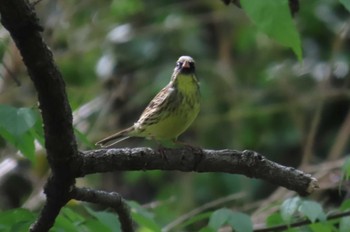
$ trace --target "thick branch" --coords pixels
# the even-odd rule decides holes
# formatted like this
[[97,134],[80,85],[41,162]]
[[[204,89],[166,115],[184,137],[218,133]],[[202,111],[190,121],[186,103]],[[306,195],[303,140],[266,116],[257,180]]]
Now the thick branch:
[[55,64],[53,58],[52,53],[44,42],[40,33],[42,29],[38,22],[38,20],[32,7],[26,0],[17,1],[9,0],[1,0],[0,8],[1,18],[1,22],[10,33],[23,58],[25,65],[38,93],[38,98],[43,119],[45,136],[45,143],[50,163],[53,169],[59,168],[64,165],[67,172],[67,164],[77,152],[77,147],[72,125],[72,113],[67,98],[65,90],[65,84],[62,77]]
[[45,146],[47,151],[47,155],[52,171],[52,175],[47,184],[45,190],[48,200],[38,220],[31,229],[33,231],[45,231],[52,226],[57,215],[62,207],[66,202],[69,196],[69,188],[75,183],[74,174],[75,170],[79,168],[80,159],[78,155],[76,142],[73,131],[72,122],[72,115],[65,91],[65,85],[61,75],[54,63],[52,53],[44,42],[40,33],[43,29],[39,24],[34,10],[31,4],[26,0],[0,0],[0,6],[1,22],[5,28],[9,31],[21,54],[31,79],[33,82],[38,94],[38,98],[43,119],[45,136]]
[[75,187],[72,192],[72,198],[77,200],[100,204],[115,209],[119,216],[119,220],[121,224],[122,230],[124,232],[130,232],[134,231],[132,221],[130,216],[129,209],[124,199],[118,193],[112,192],[107,192],[99,190],[95,190],[86,188],[77,188]]
[[[66,192],[62,196],[58,196],[61,194],[61,191],[57,190],[57,185],[55,180],[52,180],[53,177],[50,177],[45,187],[45,191],[47,194],[47,199],[43,208],[36,222],[31,226],[30,230],[31,232],[38,231],[49,231],[49,230],[53,225],[62,207],[70,200],[69,196]],[[47,193],[50,192],[50,194]]]
[[262,179],[274,184],[288,188],[297,192],[301,195],[308,195],[318,187],[317,180],[310,175],[290,167],[286,167],[278,164],[267,159],[263,156],[253,151],[217,150],[201,150],[181,149],[168,149],[159,151],[148,148],[135,148],[131,149],[128,148],[124,149],[106,149],[87,151],[80,154],[84,157],[84,162],[81,168],[81,172],[79,176],[100,172],[118,171],[122,170],[126,171],[135,170],[176,170],[188,172],[192,171],[199,172],[222,172],[236,174],[242,174],[252,178],[257,178]]

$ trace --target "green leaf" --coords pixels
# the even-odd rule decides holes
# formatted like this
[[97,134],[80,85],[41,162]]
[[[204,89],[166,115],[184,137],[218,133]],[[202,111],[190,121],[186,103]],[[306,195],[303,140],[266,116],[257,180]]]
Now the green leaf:
[[35,158],[35,151],[34,138],[30,131],[27,132],[20,137],[22,138],[18,141],[17,142],[16,146],[22,153],[22,154],[32,162],[35,163],[36,159]]
[[33,134],[31,130],[26,132],[26,133],[21,135],[21,137],[17,138],[4,129],[0,127],[0,133],[5,140],[10,143],[14,145],[17,149],[21,151],[23,155],[27,158],[32,162],[35,163],[36,159],[35,158],[35,150],[34,139]]
[[153,214],[152,214],[146,210],[141,206],[137,203],[132,201],[128,201],[128,204],[131,208],[132,217],[139,225],[147,228],[154,232],[160,232],[161,230],[160,226],[154,221]]
[[2,212],[0,212],[0,231],[26,232],[29,231],[29,228],[31,224],[35,221],[36,217],[36,215],[30,211],[26,209],[18,208],[10,210],[9,210]]
[[18,209],[8,210],[9,211],[0,212],[0,225],[3,225],[11,227],[12,226],[16,224],[26,222],[30,223],[34,222],[35,218],[35,215],[27,209],[17,208]]
[[110,231],[116,232],[120,232],[121,230],[120,222],[119,222],[118,218],[118,214],[116,213],[102,212],[98,212],[93,210],[88,207],[85,207],[88,213],[97,219],[103,224],[110,229]]
[[267,217],[266,222],[268,226],[271,226],[283,224],[283,222],[284,222],[280,213],[276,212],[272,214]]
[[217,231],[212,228],[208,227],[204,227],[200,229],[199,232],[215,232]]
[[349,209],[350,209],[350,199],[343,201],[340,207],[338,208],[342,211],[345,211]]
[[318,223],[310,224],[309,226],[313,232],[330,232],[334,231],[333,228],[332,224],[331,224],[328,222],[321,222],[323,223]]
[[350,0],[340,0],[340,3],[343,4],[346,9],[350,12]]
[[118,219],[118,215],[117,213],[103,212],[97,212],[97,218],[101,223],[105,225],[113,232],[119,232],[121,231],[121,227],[120,222]]
[[0,128],[0,133],[5,140],[10,143],[14,145],[17,149],[21,151],[23,155],[33,163],[35,163],[36,159],[35,154],[35,148],[34,141],[35,139],[32,130],[28,131],[25,133],[21,135],[20,139],[16,138],[3,128]]
[[88,232],[103,231],[110,231],[110,229],[108,227],[97,220],[95,219],[87,219],[82,226],[83,227],[85,228],[80,231]]
[[61,214],[59,214],[55,221],[54,227],[49,231],[56,232],[67,231],[74,232],[78,232],[79,230],[79,228],[71,221],[68,218]]
[[250,18],[255,23],[258,28],[269,36],[283,45],[291,48],[298,58],[300,60],[302,60],[302,53],[300,37],[292,18],[289,8],[288,0],[240,0],[242,7]]
[[243,214],[245,213],[236,212],[232,212],[228,220],[228,224],[231,225],[234,230],[238,232],[249,232],[253,231],[253,227],[252,222],[249,215]]
[[349,232],[350,228],[349,230],[350,226],[350,216],[346,216],[348,217],[344,217],[340,219],[339,228],[339,232]]
[[153,214],[152,213],[148,211],[136,202],[134,201],[127,201],[127,203],[132,210],[133,211],[134,211],[143,215],[146,217],[151,218],[153,218]]
[[84,217],[83,217],[79,214],[71,209],[67,207],[64,207],[61,212],[62,212],[62,216],[63,215],[69,220],[73,222],[81,222],[85,221]]
[[183,223],[184,224],[181,224],[182,227],[186,227],[187,226],[203,220],[209,218],[213,214],[210,212],[206,212],[204,213],[203,213],[196,215]]
[[342,175],[345,180],[348,180],[350,176],[350,158],[347,158],[342,167],[342,171],[343,175]]
[[0,105],[0,127],[2,127],[6,130],[12,135],[17,138],[19,137],[33,127],[37,119],[36,115],[32,109],[28,108],[16,108],[9,106],[4,105]]
[[209,220],[208,226],[213,229],[216,230],[217,230],[225,224],[229,218],[232,213],[232,211],[226,208],[224,208],[214,211]]
[[145,227],[151,230],[152,231],[156,232],[160,232],[161,230],[161,229],[154,220],[147,217],[145,217],[145,215],[134,212],[132,214],[133,219],[142,227]]
[[36,140],[44,147],[45,147],[45,141],[43,127],[43,123],[40,117],[38,117],[38,119],[36,123],[32,129],[30,129],[31,133]]
[[0,105],[0,133],[2,137],[4,137],[6,141],[12,144],[21,151],[24,156],[33,162],[35,162],[35,145],[34,147],[35,133],[34,126],[38,118],[36,114],[32,109],[28,108],[16,108],[9,106],[4,105]]
[[0,127],[0,134],[7,142],[12,144],[15,145],[16,143],[16,138],[12,135],[6,130],[4,128]]
[[321,205],[319,203],[312,201],[311,201],[306,200],[302,202],[298,210],[299,210],[299,212],[306,216],[310,221],[314,223],[318,218],[321,221],[326,220],[326,216]]
[[292,221],[292,218],[294,214],[297,210],[299,206],[301,203],[301,199],[298,197],[293,197],[295,198],[290,198],[285,200],[282,204],[280,209],[281,211],[281,215],[283,220],[288,224]]

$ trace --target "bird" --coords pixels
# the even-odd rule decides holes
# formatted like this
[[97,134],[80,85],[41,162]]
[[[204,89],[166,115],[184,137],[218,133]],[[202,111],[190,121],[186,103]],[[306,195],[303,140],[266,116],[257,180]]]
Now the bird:
[[152,99],[136,122],[131,126],[107,137],[97,142],[95,146],[105,147],[109,147],[131,137],[141,137],[159,142],[166,141],[172,141],[173,143],[177,143],[178,136],[188,129],[199,113],[200,109],[200,89],[199,82],[195,73],[195,62],[193,58],[189,56],[181,56],[177,61],[169,83]]

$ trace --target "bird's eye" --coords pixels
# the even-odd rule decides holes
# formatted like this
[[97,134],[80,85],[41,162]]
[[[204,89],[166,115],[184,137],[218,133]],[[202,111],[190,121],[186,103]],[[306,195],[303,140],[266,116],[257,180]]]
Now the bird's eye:
[[182,64],[182,62],[177,62],[176,65],[178,67],[182,67],[183,62]]

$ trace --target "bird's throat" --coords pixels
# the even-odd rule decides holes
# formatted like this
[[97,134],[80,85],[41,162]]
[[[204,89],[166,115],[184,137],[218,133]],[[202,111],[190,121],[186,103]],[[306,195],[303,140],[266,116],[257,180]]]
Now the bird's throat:
[[178,75],[174,81],[174,87],[179,91],[185,94],[191,94],[195,93],[199,91],[199,85],[197,80],[194,74],[188,74],[190,75],[184,74],[178,74]]

